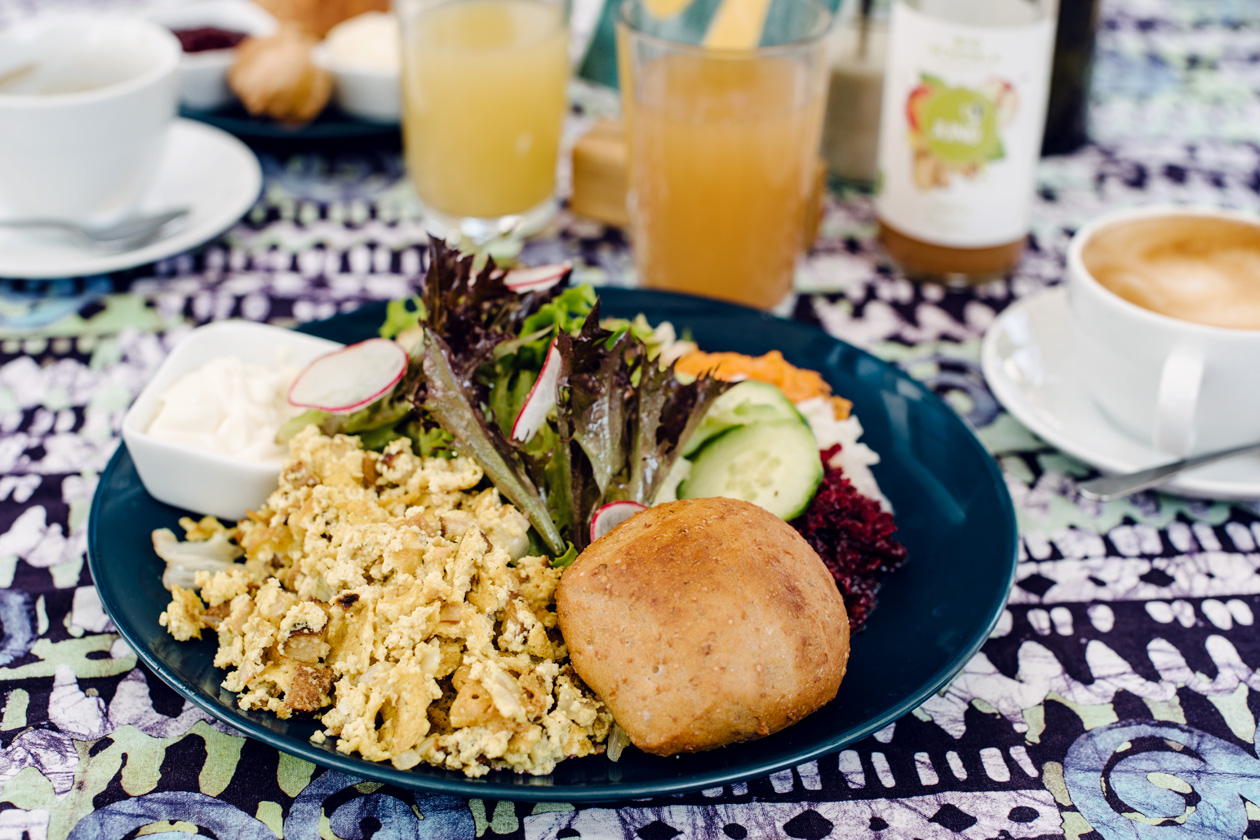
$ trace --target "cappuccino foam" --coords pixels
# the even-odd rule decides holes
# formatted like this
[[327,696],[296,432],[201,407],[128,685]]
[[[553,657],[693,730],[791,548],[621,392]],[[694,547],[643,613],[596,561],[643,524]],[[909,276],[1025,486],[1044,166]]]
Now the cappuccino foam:
[[1232,329],[1260,330],[1260,226],[1226,218],[1186,215],[1132,220],[1104,228],[1092,235],[1081,252],[1086,270],[1105,288],[1140,307],[1176,319]]

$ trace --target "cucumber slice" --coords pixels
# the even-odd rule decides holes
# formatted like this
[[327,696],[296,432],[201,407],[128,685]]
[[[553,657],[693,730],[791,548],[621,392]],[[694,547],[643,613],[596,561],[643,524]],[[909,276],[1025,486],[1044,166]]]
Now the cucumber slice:
[[748,424],[778,420],[803,420],[793,404],[776,386],[754,380],[745,380],[734,385],[714,401],[703,419],[685,446],[682,453],[684,457],[689,457],[712,439],[734,427]]
[[823,476],[823,467],[817,443],[808,425],[796,420],[776,420],[737,427],[718,437],[698,455],[688,479],[679,489],[679,499],[721,496],[752,502],[788,521],[803,513],[814,495]]

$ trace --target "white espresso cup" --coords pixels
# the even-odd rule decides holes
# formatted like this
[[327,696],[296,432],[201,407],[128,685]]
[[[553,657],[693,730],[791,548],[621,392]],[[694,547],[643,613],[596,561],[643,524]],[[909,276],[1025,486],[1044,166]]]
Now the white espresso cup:
[[157,168],[166,134],[177,108],[181,47],[172,33],[154,23],[130,16],[84,15],[41,17],[0,31],[0,219],[47,218],[101,225],[125,216],[142,198]]
[[1067,283],[1070,317],[1082,360],[1078,374],[1084,387],[1107,417],[1128,434],[1175,458],[1260,441],[1260,217],[1227,210],[1163,206],[1120,211],[1104,216],[1078,231],[1069,246]]

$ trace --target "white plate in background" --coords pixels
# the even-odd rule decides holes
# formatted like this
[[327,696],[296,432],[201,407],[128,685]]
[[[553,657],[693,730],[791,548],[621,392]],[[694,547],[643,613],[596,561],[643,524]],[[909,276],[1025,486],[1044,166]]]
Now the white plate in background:
[[220,129],[184,118],[173,121],[161,159],[157,163],[158,173],[138,212],[146,213],[188,206],[190,213],[171,234],[134,250],[118,253],[99,253],[60,232],[0,229],[0,278],[48,279],[87,276],[136,267],[186,251],[217,237],[242,217],[257,202],[262,190],[262,169],[255,155],[245,144]]
[[[1108,474],[1128,473],[1176,460],[1118,429],[1104,416],[1073,374],[1088,362],[1080,358],[1079,349],[1072,337],[1065,287],[1058,286],[1012,304],[993,323],[984,336],[981,353],[982,368],[991,390],[1005,408],[1039,437],[1068,454]],[[1210,499],[1239,500],[1260,498],[1260,455],[1248,455],[1189,471],[1159,488],[1163,492]]]

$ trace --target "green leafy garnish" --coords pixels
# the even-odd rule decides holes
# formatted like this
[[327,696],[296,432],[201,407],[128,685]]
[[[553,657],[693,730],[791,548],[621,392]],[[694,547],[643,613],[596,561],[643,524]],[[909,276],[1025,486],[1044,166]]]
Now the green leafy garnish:
[[[708,406],[727,385],[707,376],[685,383],[658,359],[663,345],[672,340],[673,331],[654,328],[642,317],[601,321],[598,300],[591,286],[568,286],[568,275],[544,291],[518,293],[507,287],[494,261],[463,255],[432,239],[430,267],[416,296],[389,304],[380,335],[400,341],[411,353],[407,372],[391,393],[364,409],[344,415],[307,411],[285,428],[288,435],[314,421],[326,433],[359,434],[368,448],[378,448],[399,437],[408,437],[419,455],[463,454],[476,460],[497,489],[528,518],[532,540],[540,541],[558,565],[568,565],[589,542],[590,518],[602,504],[623,499],[649,503]],[[560,364],[554,407],[528,441],[512,439],[513,428],[553,345]]]

